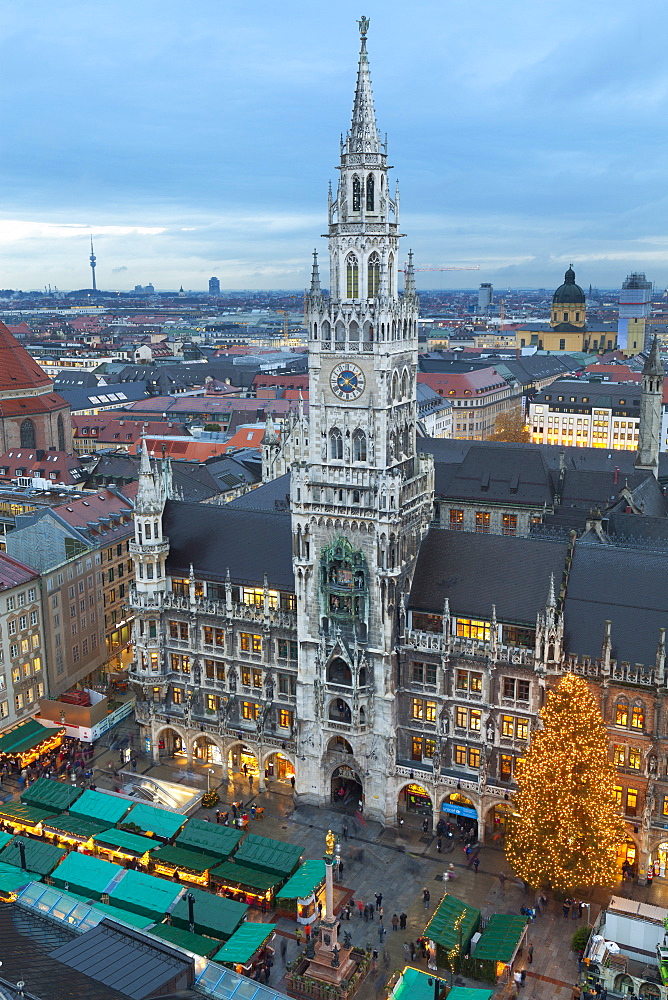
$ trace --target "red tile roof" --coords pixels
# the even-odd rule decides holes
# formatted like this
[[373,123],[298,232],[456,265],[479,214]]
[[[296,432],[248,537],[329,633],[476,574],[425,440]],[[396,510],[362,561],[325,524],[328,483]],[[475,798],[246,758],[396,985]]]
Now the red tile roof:
[[5,324],[0,321],[0,392],[17,391],[36,388],[40,386],[50,387],[52,383],[49,377],[12,334]]
[[79,459],[64,452],[48,451],[18,447],[10,450],[0,457],[0,481],[9,482],[19,474],[19,469],[22,476],[48,479],[56,483],[71,484],[80,483],[84,476]]
[[39,573],[30,567],[19,561],[9,556],[4,552],[0,552],[0,590],[5,590],[22,584],[39,577]]
[[508,385],[491,366],[466,373],[443,374],[437,373],[418,373],[417,381],[428,386],[444,398],[458,398],[480,396]]
[[[42,394],[38,396],[19,396],[15,398],[0,399],[0,416],[4,417],[19,416],[55,411],[67,408],[69,405],[64,398],[56,392]],[[0,364],[3,362],[0,357]]]

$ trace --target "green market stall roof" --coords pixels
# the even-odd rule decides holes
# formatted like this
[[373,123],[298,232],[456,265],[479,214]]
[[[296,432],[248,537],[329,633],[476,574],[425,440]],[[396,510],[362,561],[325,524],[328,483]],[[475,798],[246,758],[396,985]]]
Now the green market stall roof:
[[175,945],[180,948],[201,956],[208,957],[219,947],[219,942],[203,936],[170,925],[160,924],[151,929],[150,934]]
[[448,994],[448,1000],[491,1000],[494,990],[464,987],[454,987]]
[[241,830],[193,818],[189,820],[182,831],[175,840],[177,846],[215,856],[221,861],[227,860],[237,847],[244,834]]
[[118,865],[74,851],[72,851],[51,875],[54,884],[62,888],[66,888],[88,899],[99,900],[103,893],[107,891],[113,881],[121,875],[125,870]]
[[47,728],[32,718],[20,723],[0,736],[0,756],[11,757],[16,757],[37,749],[41,743],[52,740],[54,736],[64,734],[65,730],[57,728]]
[[78,815],[62,814],[47,820],[43,824],[43,830],[64,834],[82,841],[86,841],[103,831],[107,826],[103,823],[93,821]]
[[26,804],[21,802],[9,801],[0,805],[0,820],[13,821],[31,827],[36,827],[53,816],[53,811],[48,810]]
[[185,849],[178,846],[165,845],[157,849],[152,855],[151,860],[157,864],[162,864],[175,870],[183,869],[200,874],[214,867],[220,863],[220,858]]
[[117,848],[124,852],[141,857],[147,852],[155,851],[160,847],[160,843],[151,838],[145,837],[122,830],[113,828],[101,831],[93,835],[93,841],[98,847]]
[[[197,933],[224,940],[228,939],[235,931],[244,918],[248,909],[247,905],[212,893],[189,886],[187,891],[194,896],[194,925]],[[173,926],[185,929],[189,929],[189,911],[187,898],[182,897],[176,904],[171,912]]]
[[285,878],[292,874],[297,866],[303,852],[303,847],[253,834],[248,834],[235,854],[235,861],[242,865],[272,874],[277,874]]
[[472,954],[473,959],[507,963],[511,962],[515,955],[526,931],[527,919],[523,916],[503,914],[494,914],[490,918],[478,941]]
[[[459,946],[461,933],[462,954],[466,952],[472,938],[479,926],[481,914],[479,910],[446,893],[424,931],[424,935],[446,950],[450,950]],[[459,928],[454,927],[461,917]]]
[[155,920],[161,919],[169,910],[181,893],[181,886],[134,870],[127,870],[122,878],[109,893],[109,899],[110,905],[151,917]]
[[86,903],[101,915],[120,921],[130,926],[140,929],[144,929],[153,925],[154,921],[146,916],[126,911],[83,895],[70,892],[62,892],[62,897],[69,897],[73,901]]
[[303,863],[297,871],[280,890],[277,894],[276,899],[304,899],[308,897],[324,882],[326,874],[326,866],[324,860],[310,860]]
[[132,803],[125,799],[89,789],[70,807],[70,812],[92,820],[105,823],[109,826],[115,826],[130,810]]
[[224,946],[214,957],[214,961],[232,964],[246,964],[274,932],[276,925],[257,922],[244,922]]
[[134,806],[130,812],[124,819],[124,825],[134,824],[144,833],[148,835],[154,835],[159,838],[169,840],[176,834],[186,821],[186,817],[180,814],[145,804],[141,803]]
[[282,878],[239,864],[231,862],[226,862],[211,870],[210,875],[214,880],[226,885],[249,889],[261,895],[274,889],[282,883]]
[[33,872],[42,875],[46,875],[53,871],[67,853],[66,849],[33,839],[19,837],[0,851],[0,863],[4,865],[11,865],[21,868],[21,858],[19,841],[23,842],[25,854],[25,867],[28,872]]
[[[434,1000],[434,977],[417,969],[410,967],[405,967],[387,1000]],[[442,985],[441,990],[447,986],[447,981],[438,979]],[[453,996],[451,990],[447,997]],[[486,1000],[482,996],[479,1000]],[[488,995],[491,996],[491,990]]]
[[0,831],[0,849],[4,847],[14,838],[14,834],[3,832],[5,831]]
[[40,882],[42,878],[30,872],[23,870],[12,865],[0,864],[0,896],[10,896],[16,893],[27,885],[32,882]]
[[65,812],[73,802],[82,795],[82,790],[70,783],[61,782],[56,780],[41,777],[22,793],[20,797],[23,802],[42,808],[49,809],[53,812]]

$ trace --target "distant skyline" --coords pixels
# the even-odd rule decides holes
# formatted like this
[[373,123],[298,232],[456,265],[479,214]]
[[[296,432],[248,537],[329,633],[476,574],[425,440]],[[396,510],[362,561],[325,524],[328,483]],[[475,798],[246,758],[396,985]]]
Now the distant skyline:
[[295,0],[284,6],[260,0],[242,7],[203,0],[186,7],[171,0],[113,0],[95,5],[77,0],[35,0],[29,5],[0,0],[4,84],[0,113],[0,288],[90,287],[90,234],[95,240],[97,288],[126,290],[152,282],[156,288],[205,290],[213,274],[225,289],[301,289],[308,283],[312,249],[319,249],[324,284],[328,268],[325,244],[327,182],[337,183],[338,136],[349,127],[359,46],[356,21],[364,12],[371,20],[368,45],[377,117],[400,183],[403,250],[413,249],[417,267],[480,264],[479,272],[419,272],[419,288],[463,288],[491,280],[496,288],[557,287],[572,260],[581,286],[619,287],[629,271],[640,270],[661,289],[668,284],[668,72],[664,53],[668,11],[661,3],[591,0],[507,0],[425,0],[411,9],[394,0],[321,6]]

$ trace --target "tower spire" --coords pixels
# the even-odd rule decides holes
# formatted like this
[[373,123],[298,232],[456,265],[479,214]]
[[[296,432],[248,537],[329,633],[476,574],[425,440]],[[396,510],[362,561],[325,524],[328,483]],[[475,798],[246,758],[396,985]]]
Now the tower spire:
[[89,257],[92,276],[92,289],[96,291],[96,276],[95,272],[96,264],[96,256],[94,252],[93,241],[92,235],[91,233],[90,242],[91,246],[90,259]]
[[311,282],[310,293],[312,297],[319,296],[321,295],[321,291],[318,261],[318,255],[315,249],[313,252],[313,260]]
[[416,292],[414,267],[413,262],[413,253],[410,249],[408,256],[408,260],[404,277],[404,296],[414,296]]
[[358,22],[361,39],[361,43],[356,88],[353,108],[351,128],[348,138],[348,152],[364,152],[377,153],[381,151],[381,144],[376,125],[369,66],[366,47],[366,36],[369,26],[369,19],[363,15]]

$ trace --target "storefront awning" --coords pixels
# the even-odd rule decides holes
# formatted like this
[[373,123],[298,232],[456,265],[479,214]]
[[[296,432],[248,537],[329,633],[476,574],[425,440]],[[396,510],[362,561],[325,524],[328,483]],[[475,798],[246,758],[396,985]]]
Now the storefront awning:
[[241,926],[224,946],[214,957],[215,961],[224,963],[245,965],[262,946],[274,932],[276,925],[253,922],[246,922]]
[[276,899],[304,899],[310,896],[324,882],[326,874],[326,866],[324,860],[310,860],[303,863],[297,871],[280,890],[277,894]]
[[518,949],[526,930],[528,920],[523,916],[503,914],[494,914],[490,918],[478,941],[472,954],[473,960],[487,960],[496,962],[511,963]]
[[8,757],[16,757],[34,750],[43,742],[50,740],[55,736],[64,734],[64,729],[47,728],[34,719],[28,719],[3,734],[0,738],[0,755]]
[[281,885],[282,881],[279,877],[232,862],[225,862],[210,871],[212,879],[222,884],[247,889],[251,892],[260,895],[273,890]]

